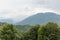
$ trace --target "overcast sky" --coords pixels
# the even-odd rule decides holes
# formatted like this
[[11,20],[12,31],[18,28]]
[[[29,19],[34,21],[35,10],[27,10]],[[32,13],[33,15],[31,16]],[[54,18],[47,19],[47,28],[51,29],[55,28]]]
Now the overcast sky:
[[21,18],[21,19],[34,14],[41,12],[56,12],[58,15],[60,12],[60,0],[0,0],[0,18],[17,18],[15,17]]

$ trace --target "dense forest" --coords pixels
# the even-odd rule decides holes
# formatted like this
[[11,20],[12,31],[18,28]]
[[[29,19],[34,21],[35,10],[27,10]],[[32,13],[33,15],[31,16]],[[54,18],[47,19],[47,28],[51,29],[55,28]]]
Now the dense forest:
[[48,24],[42,25],[38,25],[40,24],[34,25],[15,25],[11,24],[3,23],[0,24],[0,40],[60,40],[60,29],[59,25],[56,25],[58,24],[51,22],[46,23]]

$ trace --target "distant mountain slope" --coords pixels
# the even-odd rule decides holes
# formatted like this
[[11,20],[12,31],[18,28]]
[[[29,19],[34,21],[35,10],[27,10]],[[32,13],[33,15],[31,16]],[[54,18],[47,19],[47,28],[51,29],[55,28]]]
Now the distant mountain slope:
[[3,22],[9,23],[13,23],[13,20],[11,19],[0,19],[0,22],[4,23]]
[[35,15],[31,16],[20,22],[18,24],[24,25],[29,24],[35,25],[36,24],[44,24],[48,22],[57,22],[60,26],[60,15],[59,15],[55,13],[49,12],[45,12],[47,13],[39,13]]

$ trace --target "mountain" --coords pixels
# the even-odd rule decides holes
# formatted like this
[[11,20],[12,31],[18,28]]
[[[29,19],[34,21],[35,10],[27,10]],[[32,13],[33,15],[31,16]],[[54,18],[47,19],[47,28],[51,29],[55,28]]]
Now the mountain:
[[16,23],[22,25],[31,24],[33,25],[38,24],[44,24],[48,22],[55,22],[59,24],[60,26],[60,15],[57,14],[52,12],[48,12],[44,13],[39,13],[35,15],[29,17],[18,23]]
[[0,19],[0,22],[3,23],[4,22],[9,23],[13,23],[13,20],[8,18],[9,19]]

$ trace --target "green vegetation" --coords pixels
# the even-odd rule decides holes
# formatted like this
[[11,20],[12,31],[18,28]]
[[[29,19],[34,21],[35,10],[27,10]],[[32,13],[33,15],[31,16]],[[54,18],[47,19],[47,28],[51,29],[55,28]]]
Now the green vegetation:
[[59,37],[60,37],[59,32],[60,34],[58,27],[59,26],[55,23],[50,23],[49,21],[49,23],[39,29],[38,34],[38,40],[60,40]]
[[25,28],[24,25],[16,25],[4,23],[5,24],[0,25],[0,40],[60,40],[60,27],[55,23],[50,22],[45,25],[34,25],[36,26],[30,25],[25,25]]

